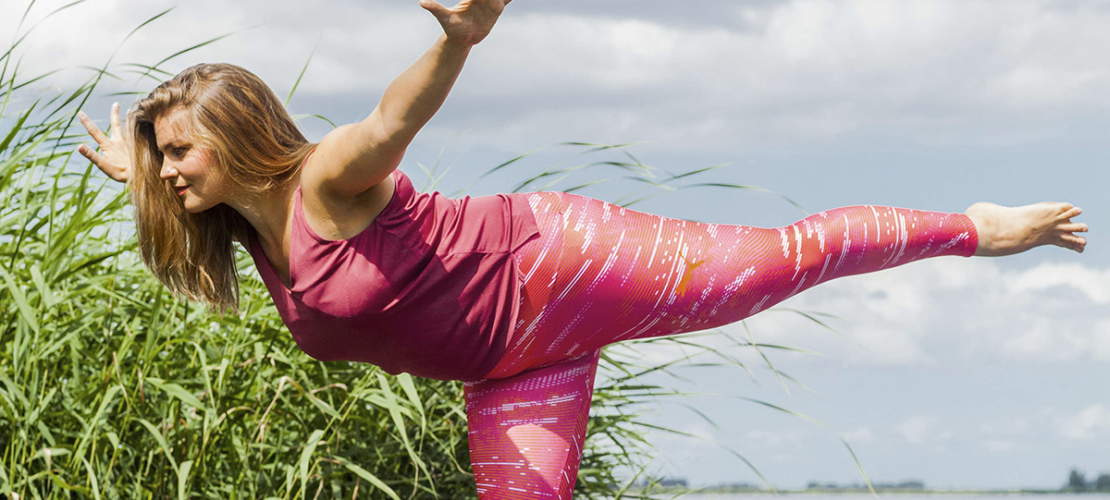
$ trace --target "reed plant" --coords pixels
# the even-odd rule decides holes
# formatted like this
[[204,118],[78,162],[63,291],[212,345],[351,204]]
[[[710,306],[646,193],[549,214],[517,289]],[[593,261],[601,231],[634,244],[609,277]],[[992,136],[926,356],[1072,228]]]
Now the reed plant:
[[[247,253],[239,249],[241,313],[213,315],[202,306],[173,298],[142,266],[129,213],[128,195],[72,151],[85,137],[75,115],[106,79],[136,73],[145,82],[170,75],[157,65],[105,63],[84,83],[69,91],[30,92],[31,85],[51,75],[21,75],[16,55],[25,33],[0,58],[0,494],[14,499],[87,498],[97,499],[278,498],[469,498],[475,495],[466,442],[466,421],[460,383],[388,375],[372,364],[314,361],[299,350],[286,331]],[[644,342],[676,342],[742,364],[686,336],[613,345],[604,352],[576,494],[581,498],[640,498],[649,493],[629,489],[649,462],[640,404],[678,393],[642,380],[646,374],[668,370],[674,365],[640,366],[637,346]],[[558,164],[520,182],[517,188],[579,190],[602,180],[597,172],[615,172],[644,188],[617,202],[627,206],[656,194],[696,185],[690,180],[714,167],[673,175],[643,164],[620,146],[572,144],[574,161]],[[431,190],[445,174],[435,165],[425,168]],[[489,170],[490,175],[524,160],[524,154]],[[754,340],[736,343],[759,349]]]

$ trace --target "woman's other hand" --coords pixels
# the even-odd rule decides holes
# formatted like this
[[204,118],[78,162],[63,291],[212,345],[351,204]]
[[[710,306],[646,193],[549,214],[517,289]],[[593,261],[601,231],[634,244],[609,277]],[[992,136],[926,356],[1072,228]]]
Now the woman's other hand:
[[119,103],[117,102],[112,105],[110,118],[112,137],[107,136],[82,112],[78,113],[79,120],[99,146],[100,154],[85,144],[78,145],[78,152],[91,161],[102,171],[115,181],[127,183],[131,180],[130,148],[121,125]]
[[471,46],[477,44],[489,34],[504,8],[512,0],[462,0],[454,8],[448,8],[433,0],[420,0],[420,6],[432,13],[440,23],[449,42],[464,46]]

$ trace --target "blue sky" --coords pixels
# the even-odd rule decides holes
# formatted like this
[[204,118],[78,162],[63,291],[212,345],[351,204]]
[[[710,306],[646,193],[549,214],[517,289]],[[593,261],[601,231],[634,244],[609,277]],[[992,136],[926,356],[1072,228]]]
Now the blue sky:
[[[938,487],[1057,487],[1071,468],[1110,472],[1110,392],[1104,388],[1110,360],[1110,257],[1102,231],[1110,222],[1108,159],[1110,8],[1104,1],[994,0],[794,0],[670,2],[516,0],[488,40],[477,47],[447,104],[415,142],[401,168],[415,178],[443,152],[443,162],[454,166],[440,188],[450,193],[484,170],[526,151],[547,147],[515,168],[471,186],[470,194],[493,193],[556,161],[574,159],[574,148],[548,147],[564,141],[638,144],[629,150],[644,162],[673,172],[728,162],[704,180],[759,185],[795,200],[811,212],[852,204],[880,204],[956,212],[981,199],[1011,205],[1047,200],[1071,201],[1087,211],[1081,218],[1093,228],[1085,255],[1047,247],[1003,260],[944,258],[821,285],[783,305],[837,315],[838,336],[787,313],[761,313],[748,322],[757,340],[819,351],[823,356],[769,352],[774,365],[810,386],[816,395],[793,386],[789,396],[750,351],[732,350],[755,368],[756,384],[736,368],[682,369],[690,384],[660,379],[678,388],[763,399],[820,419],[828,429],[728,397],[701,397],[688,401],[721,424],[726,436],[677,404],[658,404],[657,421],[704,437],[707,441],[653,436],[661,451],[653,468],[703,484],[758,479],[718,445],[729,445],[751,459],[777,487],[802,487],[808,480],[854,482],[860,476],[838,437],[850,442],[874,481],[916,478]],[[290,106],[294,113],[320,113],[341,124],[368,115],[387,83],[425,50],[439,33],[436,21],[413,1],[223,2],[200,0],[180,6],[127,41],[115,61],[151,63],[203,40],[239,29],[243,32],[164,64],[171,73],[200,62],[231,62],[248,67],[285,97],[317,41],[316,54]],[[101,65],[134,26],[174,3],[163,1],[90,0],[45,22],[26,42],[25,74],[68,66],[50,85],[71,87],[89,75],[77,65]],[[699,188],[653,198],[634,208],[674,217],[763,226],[786,225],[804,214],[772,194]],[[23,5],[0,4],[0,37],[10,38]],[[154,82],[127,77],[104,90],[149,90]],[[305,117],[303,129],[316,141],[330,128],[323,121]],[[633,186],[620,184],[583,193],[611,200]],[[649,360],[667,361],[681,354],[676,348],[648,348]],[[109,98],[100,98],[85,111],[105,123]],[[35,21],[63,2],[39,2],[29,18]],[[727,349],[723,335],[702,340]]]

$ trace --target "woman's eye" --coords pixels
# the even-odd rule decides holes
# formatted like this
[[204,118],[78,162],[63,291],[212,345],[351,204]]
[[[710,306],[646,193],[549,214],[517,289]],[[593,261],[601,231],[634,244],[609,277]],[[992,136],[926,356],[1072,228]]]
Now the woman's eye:
[[174,155],[179,157],[183,155],[185,151],[185,148],[178,147],[180,148],[174,148],[173,151]]

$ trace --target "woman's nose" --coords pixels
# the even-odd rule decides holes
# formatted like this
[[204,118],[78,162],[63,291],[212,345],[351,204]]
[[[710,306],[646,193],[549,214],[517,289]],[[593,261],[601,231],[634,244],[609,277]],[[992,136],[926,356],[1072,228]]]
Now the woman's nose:
[[177,169],[172,166],[170,162],[164,160],[160,174],[160,178],[167,180],[175,177],[178,173]]

